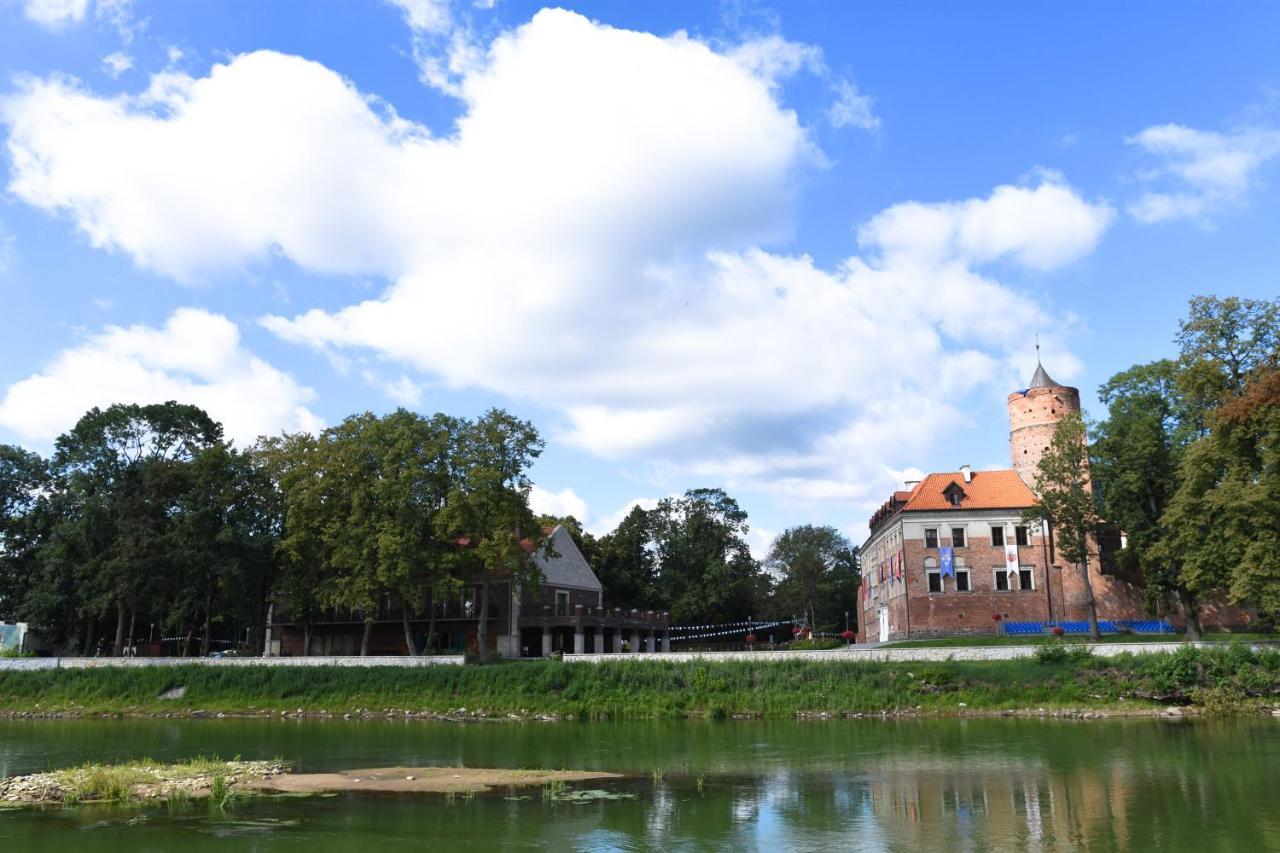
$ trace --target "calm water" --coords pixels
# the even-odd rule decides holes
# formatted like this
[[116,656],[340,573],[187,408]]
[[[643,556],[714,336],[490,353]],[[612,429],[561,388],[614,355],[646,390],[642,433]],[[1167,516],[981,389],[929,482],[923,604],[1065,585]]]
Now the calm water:
[[1033,851],[1062,850],[1280,851],[1280,721],[1192,722],[1140,721],[1078,722],[998,719],[994,720],[456,725],[415,722],[164,721],[0,722],[0,773],[11,775],[80,763],[146,757],[175,760],[202,753],[249,758],[283,757],[302,770],[403,764],[607,769],[640,774],[617,787],[636,799],[575,805],[544,803],[536,790],[529,799],[357,795],[289,800],[249,800],[221,813],[202,804],[171,814],[164,808],[100,807],[0,813],[0,850],[116,851],[301,850],[436,849]]

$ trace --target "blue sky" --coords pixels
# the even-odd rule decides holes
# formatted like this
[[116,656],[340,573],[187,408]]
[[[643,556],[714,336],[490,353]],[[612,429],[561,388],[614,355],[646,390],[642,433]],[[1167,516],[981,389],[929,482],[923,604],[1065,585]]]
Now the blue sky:
[[581,3],[550,11],[531,3],[410,0],[191,4],[117,0],[0,0],[0,133],[4,133],[0,204],[0,440],[43,450],[89,406],[178,396],[205,405],[241,443],[262,432],[316,428],[359,410],[414,409],[472,415],[497,404],[536,421],[548,444],[535,472],[540,507],[576,513],[601,533],[630,505],[700,486],[724,486],[750,512],[756,549],[791,523],[832,523],[860,539],[868,514],[900,480],[919,471],[1000,466],[1008,459],[1004,396],[1030,374],[1038,332],[1050,373],[1079,387],[1096,415],[1096,386],[1132,363],[1170,355],[1176,323],[1192,293],[1275,297],[1280,146],[1280,9],[1273,4],[1121,4]]

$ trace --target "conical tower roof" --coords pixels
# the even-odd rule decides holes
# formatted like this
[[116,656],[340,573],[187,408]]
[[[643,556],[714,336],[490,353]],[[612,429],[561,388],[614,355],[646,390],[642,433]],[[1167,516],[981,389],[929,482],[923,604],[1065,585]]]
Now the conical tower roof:
[[1050,377],[1038,358],[1037,367],[1028,388],[1057,387],[1061,387],[1060,384]]

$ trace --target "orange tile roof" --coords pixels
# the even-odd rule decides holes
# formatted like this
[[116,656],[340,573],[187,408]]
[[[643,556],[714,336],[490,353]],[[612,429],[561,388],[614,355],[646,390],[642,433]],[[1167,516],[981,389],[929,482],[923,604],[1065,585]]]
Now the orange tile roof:
[[[964,510],[1029,508],[1035,504],[1035,496],[1014,469],[972,472],[970,482],[966,483],[961,472],[930,473],[912,491],[910,497],[902,511]],[[964,496],[959,506],[953,506],[944,494],[947,487],[953,482],[963,490]]]

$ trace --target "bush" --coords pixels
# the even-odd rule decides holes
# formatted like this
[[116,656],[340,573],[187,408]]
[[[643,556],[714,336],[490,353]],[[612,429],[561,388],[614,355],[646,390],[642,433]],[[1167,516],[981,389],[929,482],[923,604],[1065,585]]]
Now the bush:
[[1060,664],[1066,662],[1068,658],[1068,651],[1065,645],[1056,643],[1054,644],[1049,644],[1038,647],[1035,654],[1037,661],[1042,664]]
[[795,640],[788,644],[787,649],[796,651],[807,650],[825,650],[843,647],[846,644],[840,640],[833,638],[816,638],[804,640]]

